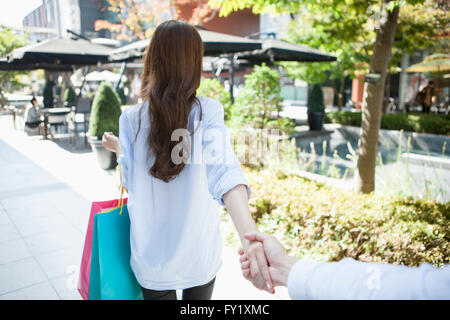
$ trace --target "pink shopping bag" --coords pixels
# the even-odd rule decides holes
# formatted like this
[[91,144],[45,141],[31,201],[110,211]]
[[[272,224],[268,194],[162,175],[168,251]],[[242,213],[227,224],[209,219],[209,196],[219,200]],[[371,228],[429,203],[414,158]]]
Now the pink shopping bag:
[[[77,288],[81,296],[85,300],[89,300],[89,290],[90,272],[91,262],[92,242],[93,234],[94,216],[99,213],[107,211],[120,205],[120,199],[116,199],[114,200],[94,202],[92,204],[89,220],[86,233],[84,246],[80,268],[80,271]],[[127,204],[127,198],[123,198],[123,205]]]

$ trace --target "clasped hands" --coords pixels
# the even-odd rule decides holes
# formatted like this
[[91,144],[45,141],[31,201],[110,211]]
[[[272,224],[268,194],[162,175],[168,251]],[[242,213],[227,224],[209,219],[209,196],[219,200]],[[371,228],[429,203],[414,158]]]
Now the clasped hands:
[[[239,260],[244,278],[252,282],[255,287],[269,292],[274,294],[274,286],[286,286],[290,270],[297,260],[295,257],[288,256],[282,244],[274,237],[261,232],[252,232],[244,235],[245,239],[250,242],[249,248],[239,249],[238,253],[240,256]],[[264,280],[266,284],[264,287]]]

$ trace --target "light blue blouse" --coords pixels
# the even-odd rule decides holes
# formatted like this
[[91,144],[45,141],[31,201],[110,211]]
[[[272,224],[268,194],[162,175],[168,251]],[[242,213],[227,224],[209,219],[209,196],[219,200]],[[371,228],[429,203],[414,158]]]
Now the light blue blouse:
[[[198,104],[194,104],[188,122],[188,129],[192,132],[189,162],[178,176],[167,183],[148,174],[155,158],[148,145],[149,124],[148,104],[141,104],[125,109],[120,118],[119,138],[122,154],[118,160],[122,170],[122,183],[128,190],[128,207],[131,225],[130,233],[131,253],[130,264],[141,286],[155,290],[183,289],[205,284],[214,278],[221,265],[221,253],[220,218],[218,214],[218,204],[223,204],[222,197],[226,192],[240,184],[246,185],[250,197],[250,189],[231,146],[228,131],[224,123],[224,110],[220,102],[209,98],[199,97],[203,119],[199,123],[200,109]],[[181,141],[175,136],[176,141]]]

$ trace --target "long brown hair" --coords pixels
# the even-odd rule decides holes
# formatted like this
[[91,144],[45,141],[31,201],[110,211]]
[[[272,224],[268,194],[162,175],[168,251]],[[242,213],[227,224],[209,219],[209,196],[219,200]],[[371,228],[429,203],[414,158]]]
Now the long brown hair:
[[185,163],[175,164],[171,158],[171,151],[178,142],[171,140],[172,132],[177,129],[187,129],[187,124],[190,112],[195,101],[200,105],[196,95],[197,88],[199,87],[202,69],[203,43],[197,30],[189,24],[181,21],[170,20],[159,25],[154,32],[144,57],[144,67],[142,78],[141,96],[143,101],[148,103],[149,109],[150,131],[148,137],[148,142],[155,158],[154,163],[149,171],[151,175],[166,182],[176,177],[185,167]]

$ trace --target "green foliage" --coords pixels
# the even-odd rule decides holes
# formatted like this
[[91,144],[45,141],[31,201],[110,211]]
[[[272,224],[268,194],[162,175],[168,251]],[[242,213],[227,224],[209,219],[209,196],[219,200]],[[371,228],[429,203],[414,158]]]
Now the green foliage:
[[75,91],[72,86],[68,86],[65,91],[64,94],[64,102],[68,103],[69,105],[73,105],[73,102],[74,104],[76,99],[76,95]]
[[[445,135],[450,135],[450,116],[446,115],[416,113],[418,114],[386,114],[382,115],[381,124],[381,129],[394,130],[402,130],[411,132],[426,133]],[[335,111],[337,112],[330,112],[326,114],[326,121],[333,123],[338,123],[344,125],[357,126],[361,126],[361,113],[359,112],[355,113],[351,112]]]
[[[16,48],[24,46],[26,43],[25,37],[17,35],[8,27],[0,26],[0,57],[4,57],[9,53]],[[11,71],[0,71],[0,106],[2,106],[7,102],[4,96],[6,92],[6,88],[14,89],[23,87],[23,85],[18,79],[18,75],[23,74],[23,72]]]
[[[450,202],[442,203],[426,200],[419,201],[401,197],[381,195],[364,195],[330,188],[293,175],[281,175],[269,170],[249,171],[245,174],[252,190],[252,196],[249,203],[252,215],[256,220],[260,230],[274,235],[287,247],[291,254],[301,257],[307,257],[324,261],[337,261],[347,256],[362,261],[392,263],[413,266],[426,262],[441,266],[450,262]],[[227,226],[231,224],[228,216],[223,215],[225,230],[229,230],[225,238],[234,245],[238,243],[236,232]]]
[[323,93],[321,86],[318,84],[314,84],[316,85],[313,85],[308,95],[308,99],[307,104],[308,108],[308,112],[319,112],[324,113],[325,109]]
[[119,120],[121,113],[121,105],[120,100],[117,94],[110,84],[104,82],[100,86],[94,98],[92,106],[89,128],[89,135],[99,138],[100,140],[104,132],[112,132],[117,136],[119,132]]
[[249,126],[256,129],[276,128],[282,131],[291,131],[293,127],[290,120],[281,118],[279,114],[282,108],[281,101],[282,103],[280,80],[280,76],[277,70],[269,68],[265,63],[260,66],[255,66],[254,71],[250,74],[245,76],[245,86],[240,92],[236,100],[232,110],[232,123],[236,126]]
[[197,95],[212,98],[218,100],[223,105],[224,109],[225,121],[231,120],[231,103],[230,92],[225,90],[219,81],[215,78],[211,79],[207,78],[202,78],[199,88],[197,90]]
[[49,108],[53,107],[54,101],[53,88],[55,84],[53,81],[47,81],[43,90],[43,100],[44,106],[45,108]]
[[[293,43],[304,44],[316,49],[331,53],[337,57],[337,62],[314,63],[284,62],[280,63],[286,70],[287,74],[291,77],[303,80],[311,84],[321,83],[328,78],[332,81],[349,76],[353,78],[357,73],[368,73],[370,59],[373,53],[373,46],[381,14],[381,0],[341,0],[331,1],[299,0],[294,1],[282,0],[210,0],[212,5],[220,6],[220,15],[227,15],[236,10],[246,8],[252,8],[255,13],[270,12],[286,12],[291,13],[293,18],[288,27],[286,40]],[[434,0],[396,0],[389,3],[388,9],[392,10],[396,5],[401,7],[395,39],[392,50],[390,65],[394,73],[403,54],[426,48],[433,49],[439,45],[436,35],[443,34],[448,27],[448,12],[441,7],[437,7]],[[335,88],[336,93],[342,88]]]

